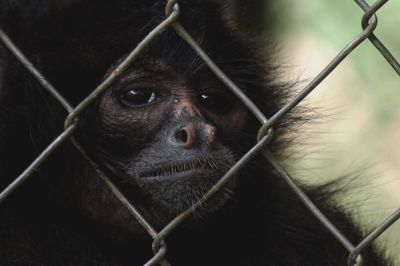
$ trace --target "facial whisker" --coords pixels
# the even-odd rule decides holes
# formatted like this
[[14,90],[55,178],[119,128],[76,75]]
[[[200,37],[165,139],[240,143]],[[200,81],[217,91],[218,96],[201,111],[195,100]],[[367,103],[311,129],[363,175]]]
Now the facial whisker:
[[159,167],[155,167],[155,169],[151,169],[138,174],[142,177],[159,176],[163,176],[172,175],[177,173],[199,169],[211,169],[219,171],[223,171],[229,167],[228,163],[218,162],[211,159],[205,158],[195,158],[197,159],[182,162],[173,164],[166,164]]

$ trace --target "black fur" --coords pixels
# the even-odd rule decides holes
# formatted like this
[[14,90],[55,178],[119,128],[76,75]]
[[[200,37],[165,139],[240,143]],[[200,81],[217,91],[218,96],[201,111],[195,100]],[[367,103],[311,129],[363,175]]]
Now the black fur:
[[[127,214],[81,156],[69,143],[65,143],[27,183],[0,205],[0,265],[141,265],[152,257],[151,242]],[[255,158],[238,176],[230,199],[219,196],[201,211],[180,227],[167,239],[168,251],[167,260],[175,265],[346,265],[348,253],[342,246],[312,215],[277,174],[267,164],[263,158]],[[73,104],[79,103],[130,50],[153,28],[164,19],[164,1],[149,0],[137,1],[122,0],[118,1],[93,0],[75,1],[33,1],[2,0],[0,4],[0,24],[17,45],[60,92]],[[56,101],[44,90],[4,47],[0,47],[0,188],[4,188],[61,132],[66,114]],[[168,203],[173,199],[186,206],[182,194],[188,197],[187,202],[197,199],[185,190],[193,189],[193,181],[172,184],[168,189],[163,190],[138,182],[132,171],[152,163],[175,152],[165,151],[157,138],[148,134],[130,136],[132,143],[120,138],[120,128],[106,127],[101,123],[101,98],[82,116],[77,137],[102,168],[159,229],[176,214]],[[274,68],[255,42],[249,40],[222,19],[221,13],[215,4],[204,1],[179,1],[182,10],[180,21],[229,77],[243,89],[268,117],[278,110],[287,99],[289,89],[274,82]],[[188,46],[173,30],[169,29],[159,36],[132,67],[141,70],[141,62],[160,59],[174,70],[177,76],[185,77],[194,88],[205,80],[214,80],[212,85],[220,84]],[[304,186],[305,190],[334,224],[355,244],[361,240],[360,232],[347,215],[329,201],[334,191],[328,186],[312,188]],[[246,121],[245,130],[228,132],[220,141],[223,147],[229,147],[234,159],[227,158],[223,170],[256,143],[255,138],[259,124],[250,114]],[[185,123],[186,115],[176,121],[157,113],[157,119],[163,120],[162,127],[153,129],[150,122],[142,128],[129,128],[125,130],[151,132],[168,132],[177,124]],[[295,123],[293,115],[280,123],[272,148],[275,153],[282,155],[287,141],[283,133]],[[391,265],[369,248],[364,255],[365,265]],[[152,145],[156,147],[144,157],[135,153]],[[108,216],[120,217],[121,221],[110,220]],[[195,193],[205,194],[200,187]]]

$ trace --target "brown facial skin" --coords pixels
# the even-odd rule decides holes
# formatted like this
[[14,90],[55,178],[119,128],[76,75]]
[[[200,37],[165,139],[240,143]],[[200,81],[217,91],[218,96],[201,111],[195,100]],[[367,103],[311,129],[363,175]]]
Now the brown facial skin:
[[[236,97],[206,69],[189,78],[176,72],[173,68],[159,61],[152,60],[132,66],[102,97],[97,105],[99,117],[90,127],[96,131],[96,140],[92,142],[95,156],[105,170],[134,204],[148,217],[154,226],[162,226],[203,197],[206,192],[218,181],[237,160],[239,155],[235,147],[247,120],[248,112]],[[223,193],[218,193],[202,211],[206,213],[211,212],[222,206],[235,183],[233,180]],[[122,212],[116,212],[120,217]]]

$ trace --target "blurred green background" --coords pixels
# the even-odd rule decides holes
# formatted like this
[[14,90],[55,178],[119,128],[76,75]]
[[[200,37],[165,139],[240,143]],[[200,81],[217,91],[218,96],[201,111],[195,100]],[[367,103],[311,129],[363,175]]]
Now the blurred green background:
[[[317,88],[307,99],[303,105],[313,110],[318,118],[302,129],[300,144],[291,161],[285,163],[292,175],[309,183],[322,183],[344,175],[355,175],[357,180],[346,196],[338,199],[344,207],[351,211],[365,227],[372,227],[400,207],[400,78],[369,41],[365,41],[330,75]],[[298,82],[302,88],[325,67],[335,56],[344,47],[362,31],[361,25],[362,11],[354,1],[346,0],[332,1],[310,0],[279,0],[271,3],[272,12],[264,18],[264,23],[276,23],[274,30],[262,32],[267,39],[278,43],[280,55],[285,65],[283,79]],[[396,58],[400,61],[400,1],[390,0],[378,12],[378,26],[375,33]],[[379,239],[398,260],[400,266],[400,220],[382,235]]]

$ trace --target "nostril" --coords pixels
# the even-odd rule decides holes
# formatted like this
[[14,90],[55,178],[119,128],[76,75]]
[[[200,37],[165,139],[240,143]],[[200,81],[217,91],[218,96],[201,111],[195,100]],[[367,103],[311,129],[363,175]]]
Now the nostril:
[[197,136],[197,134],[196,130],[193,125],[188,125],[178,129],[174,134],[174,141],[175,143],[184,147],[188,148],[195,144]]
[[216,128],[213,126],[205,124],[207,125],[204,126],[206,139],[208,144],[213,144],[211,143],[215,142],[216,136]]
[[180,143],[187,143],[188,141],[188,133],[186,129],[185,128],[181,128],[183,129],[178,130],[175,135],[175,139]]

